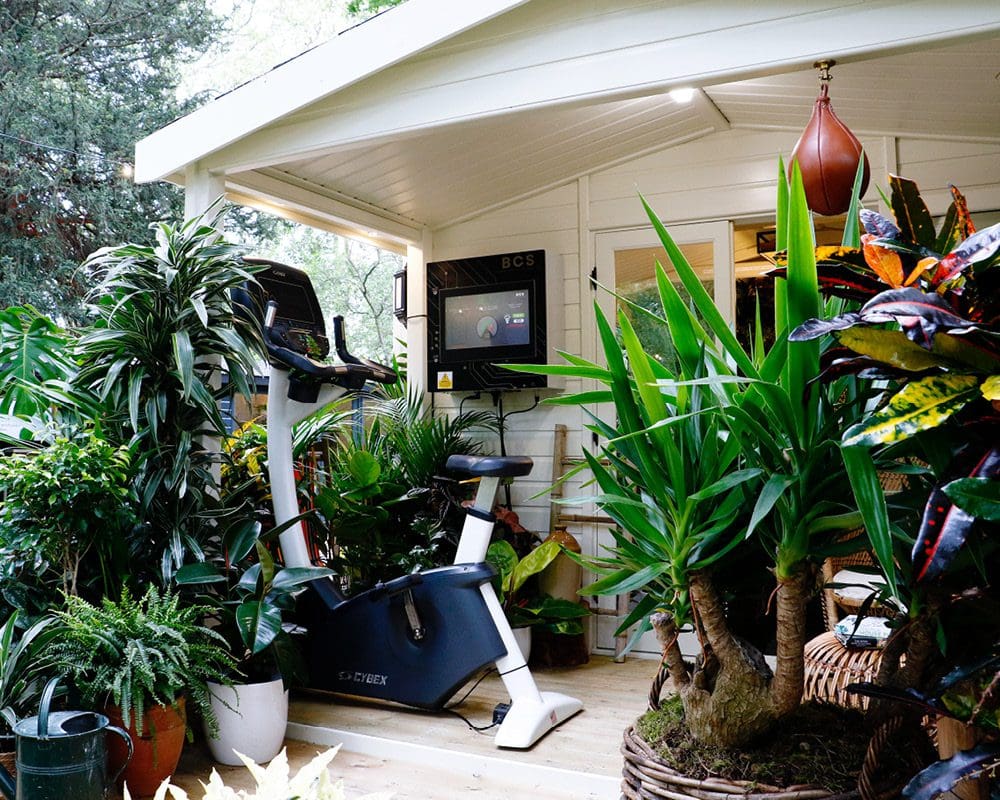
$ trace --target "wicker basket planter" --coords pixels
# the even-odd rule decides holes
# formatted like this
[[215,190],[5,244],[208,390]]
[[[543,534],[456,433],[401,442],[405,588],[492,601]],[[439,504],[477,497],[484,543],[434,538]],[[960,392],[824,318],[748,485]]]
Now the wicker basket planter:
[[768,786],[758,783],[712,779],[699,780],[690,778],[672,769],[663,762],[654,751],[637,733],[633,725],[625,730],[622,752],[624,759],[622,788],[622,796],[628,800],[845,800],[858,798],[857,793],[835,794],[814,786],[801,785],[784,788]]

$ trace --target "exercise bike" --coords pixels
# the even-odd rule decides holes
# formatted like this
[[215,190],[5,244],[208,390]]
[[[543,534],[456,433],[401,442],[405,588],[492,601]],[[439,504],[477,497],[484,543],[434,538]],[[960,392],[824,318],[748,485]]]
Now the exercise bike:
[[[383,583],[353,597],[345,597],[334,578],[312,581],[297,605],[306,628],[306,654],[310,688],[389,701],[427,710],[439,710],[483,667],[493,662],[512,700],[494,739],[499,748],[528,748],[551,729],[582,709],[581,701],[555,692],[539,692],[491,584],[495,572],[484,560],[495,522],[492,509],[502,479],[528,475],[533,465],[527,457],[455,456],[447,460],[448,471],[479,479],[479,488],[466,516],[453,565],[417,572]],[[368,383],[394,383],[397,377],[392,369],[351,355],[346,348],[342,317],[334,317],[334,346],[341,363],[324,363],[330,349],[319,303],[306,273],[274,262],[252,260],[265,268],[256,275],[259,286],[248,286],[247,305],[263,309],[263,332],[272,369],[268,389],[268,458],[275,518],[279,526],[299,515],[292,454],[292,426],[321,407]],[[280,535],[281,549],[287,566],[311,565],[305,531],[299,522]]]

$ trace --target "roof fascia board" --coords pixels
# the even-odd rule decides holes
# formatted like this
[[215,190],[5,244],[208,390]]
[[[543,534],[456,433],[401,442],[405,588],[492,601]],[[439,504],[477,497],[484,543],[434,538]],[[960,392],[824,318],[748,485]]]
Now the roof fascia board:
[[[211,169],[236,171],[283,163],[324,153],[413,135],[451,124],[556,105],[585,104],[658,94],[678,86],[710,87],[714,83],[748,79],[811,67],[815,60],[834,56],[843,63],[948,44],[955,41],[994,36],[1000,31],[1000,4],[942,4],[937,0],[896,0],[819,2],[798,2],[798,13],[779,3],[749,5],[740,24],[733,24],[730,3],[706,2],[681,6],[664,4],[661,31],[672,31],[671,16],[689,11],[695,18],[686,20],[687,36],[650,35],[649,15],[635,32],[635,45],[575,58],[563,58],[555,47],[538,63],[459,80],[443,80],[431,87],[413,88],[397,70],[370,77],[341,109],[259,131],[204,160]],[[449,69],[445,58],[440,69]]]
[[457,3],[452,0],[410,0],[400,6],[351,29],[250,81],[139,141],[136,145],[136,181],[143,182],[160,179],[183,170],[185,166],[298,109],[364,79],[483,22],[523,4],[529,0],[476,0]]

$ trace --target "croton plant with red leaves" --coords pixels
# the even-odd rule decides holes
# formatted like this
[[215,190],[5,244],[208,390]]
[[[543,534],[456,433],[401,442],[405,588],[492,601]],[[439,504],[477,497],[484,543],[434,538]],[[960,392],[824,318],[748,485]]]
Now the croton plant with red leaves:
[[920,582],[940,576],[960,550],[977,519],[1000,521],[1000,223],[977,232],[962,194],[952,186],[953,199],[939,232],[913,181],[891,175],[891,202],[896,222],[872,210],[859,212],[864,231],[860,248],[819,248],[820,287],[828,294],[862,302],[861,307],[830,318],[809,320],[789,336],[795,342],[833,333],[841,346],[828,351],[825,367],[829,376],[847,373],[892,382],[883,407],[845,432],[844,446],[890,444],[948,423],[961,443],[952,471],[931,493],[913,552],[914,577]]
[[[905,660],[895,656],[898,671],[920,662],[922,671],[910,670],[909,680],[887,679],[884,667],[876,683],[853,686],[859,693],[921,705],[921,711],[953,716],[981,727],[994,739],[1000,732],[1000,643],[986,634],[985,645],[977,651],[950,640],[943,618],[962,601],[983,601],[989,579],[980,554],[995,545],[1000,512],[1000,223],[977,232],[962,194],[952,186],[952,202],[938,231],[914,181],[890,176],[891,202],[895,220],[871,210],[859,211],[863,231],[858,248],[817,248],[819,284],[826,295],[846,299],[851,309],[827,319],[811,319],[792,332],[789,340],[802,341],[832,334],[839,344],[825,352],[824,375],[829,378],[847,374],[884,381],[887,388],[878,408],[843,433],[844,454],[862,447],[887,449],[897,443],[936,433],[953,457],[929,493],[911,553],[913,601],[926,603],[921,616],[912,606],[899,631],[909,636]],[[923,770],[901,793],[912,800],[930,800],[966,776],[988,769],[1000,759],[996,743],[989,743]],[[978,575],[972,583],[955,582],[959,566]],[[977,556],[958,559],[976,536]],[[893,571],[896,565],[882,562],[883,569]],[[923,622],[925,636],[914,633]],[[937,594],[937,606],[927,600]]]

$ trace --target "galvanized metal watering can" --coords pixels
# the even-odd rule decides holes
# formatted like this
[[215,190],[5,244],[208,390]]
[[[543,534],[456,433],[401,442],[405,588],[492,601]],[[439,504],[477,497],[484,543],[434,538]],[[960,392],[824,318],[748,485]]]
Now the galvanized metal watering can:
[[16,780],[0,765],[0,790],[7,800],[105,800],[124,768],[108,781],[105,734],[109,731],[121,737],[127,744],[128,761],[132,758],[133,746],[129,734],[121,728],[110,725],[107,716],[87,711],[62,711],[49,713],[58,677],[47,682],[42,694],[38,715],[21,720],[14,728],[16,740]]

